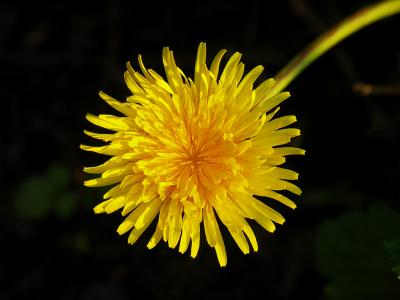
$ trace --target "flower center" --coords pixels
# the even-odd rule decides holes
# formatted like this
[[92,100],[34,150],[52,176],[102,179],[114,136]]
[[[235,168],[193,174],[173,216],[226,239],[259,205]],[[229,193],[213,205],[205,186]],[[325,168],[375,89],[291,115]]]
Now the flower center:
[[[216,164],[221,157],[222,153],[221,148],[224,142],[222,138],[222,134],[217,130],[213,130],[207,129],[197,128],[196,133],[190,136],[189,147],[187,154],[187,161],[190,162],[191,166],[197,170],[208,165]],[[210,133],[214,133],[211,136]]]

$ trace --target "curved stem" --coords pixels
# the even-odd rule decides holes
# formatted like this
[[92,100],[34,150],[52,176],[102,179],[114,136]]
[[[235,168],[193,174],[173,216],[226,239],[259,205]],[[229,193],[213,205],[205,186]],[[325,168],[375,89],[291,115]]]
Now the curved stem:
[[352,15],[348,17],[318,38],[307,47],[285,66],[275,77],[276,83],[270,91],[267,96],[271,97],[277,94],[281,91],[309,65],[328,50],[350,35],[366,26],[382,19],[400,12],[400,0],[391,0],[389,1],[385,1],[365,7]]

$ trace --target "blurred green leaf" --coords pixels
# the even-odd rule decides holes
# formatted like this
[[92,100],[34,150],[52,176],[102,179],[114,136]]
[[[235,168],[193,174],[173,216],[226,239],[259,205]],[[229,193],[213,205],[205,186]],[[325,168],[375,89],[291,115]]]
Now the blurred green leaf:
[[84,232],[78,232],[66,236],[65,235],[61,241],[64,246],[78,253],[85,253],[89,251],[90,249],[90,244],[89,239],[86,233]]
[[369,225],[369,230],[372,236],[381,243],[387,240],[396,238],[400,236],[400,214],[387,207],[382,204],[375,204],[369,211],[368,217]]
[[63,219],[67,218],[73,213],[75,206],[75,199],[72,194],[67,193],[56,196],[53,203],[54,210],[56,214],[58,217]]
[[14,207],[16,214],[21,218],[28,219],[37,220],[45,216],[51,208],[51,204],[53,189],[52,185],[43,177],[30,177],[20,185],[15,196]]
[[[384,241],[400,236],[400,215],[383,205],[379,204],[371,207],[367,213],[353,212],[344,215],[335,220],[325,222],[320,229],[317,241],[317,259],[322,273],[333,281],[326,289],[326,296],[330,299],[377,299],[376,295],[386,295],[384,299],[400,299],[400,285],[390,269],[390,262],[384,246]],[[396,296],[393,298],[386,297],[392,294]]]
[[400,238],[398,238],[385,242],[385,246],[387,251],[394,266],[392,269],[393,271],[399,275],[398,279],[399,278],[400,280],[400,242]]
[[25,219],[36,220],[43,218],[48,212],[53,212],[60,218],[67,218],[72,214],[76,206],[74,195],[68,190],[68,186],[71,177],[70,172],[65,166],[59,163],[54,163],[48,168],[47,173],[43,176],[37,176],[29,177],[22,182],[17,190],[14,202],[14,207],[18,216]]
[[48,180],[51,182],[54,187],[61,189],[65,189],[69,183],[70,179],[70,173],[67,168],[63,165],[58,163],[54,163],[48,168],[47,175]]
[[327,286],[325,288],[324,292],[328,299],[352,300],[356,300],[360,299],[365,300],[374,300],[378,299],[393,300],[399,300],[400,286],[399,281],[393,276],[386,272],[363,272],[365,273],[352,274],[346,275],[336,279]]

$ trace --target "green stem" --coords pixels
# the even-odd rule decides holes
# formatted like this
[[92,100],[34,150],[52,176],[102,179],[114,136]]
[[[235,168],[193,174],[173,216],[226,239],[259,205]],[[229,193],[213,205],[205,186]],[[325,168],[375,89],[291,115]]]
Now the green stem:
[[400,12],[400,0],[381,1],[380,3],[368,6],[351,15],[335,26],[333,27],[313,42],[283,68],[275,77],[276,83],[268,94],[269,97],[274,96],[287,87],[289,83],[301,73],[306,67],[331,48],[350,35],[366,26],[382,19]]

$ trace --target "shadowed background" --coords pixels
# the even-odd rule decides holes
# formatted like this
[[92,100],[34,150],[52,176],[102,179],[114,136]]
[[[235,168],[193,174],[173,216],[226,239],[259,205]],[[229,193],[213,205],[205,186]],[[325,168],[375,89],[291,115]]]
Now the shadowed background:
[[273,76],[298,52],[327,28],[361,7],[360,0],[334,1],[289,0],[272,2],[246,1],[239,5],[226,1],[204,2],[199,0],[183,4],[124,1],[110,1],[94,5],[83,2],[62,1],[41,5],[36,2],[23,4],[0,4],[0,91],[2,102],[0,163],[2,192],[0,207],[0,299],[133,299],[146,296],[150,299],[211,298],[243,299],[257,296],[266,299],[287,299],[307,297],[311,299],[375,299],[385,293],[385,299],[400,299],[399,262],[400,217],[399,213],[400,187],[399,133],[400,124],[400,16],[391,17],[362,30],[319,59],[288,87],[292,97],[281,105],[280,115],[296,114],[302,134],[293,144],[307,150],[306,157],[290,157],[286,166],[299,172],[303,196],[291,198],[299,205],[294,211],[281,205],[271,204],[286,217],[287,222],[271,235],[252,222],[259,244],[259,252],[244,257],[226,230],[222,229],[228,255],[228,266],[220,269],[213,249],[207,245],[203,234],[198,258],[194,260],[171,249],[163,242],[150,252],[146,246],[155,226],[150,227],[133,247],[127,244],[127,236],[119,237],[115,230],[123,219],[117,212],[111,215],[94,215],[92,207],[101,200],[103,190],[83,188],[83,180],[90,178],[82,172],[83,167],[101,163],[106,157],[81,151],[78,144],[95,143],[83,135],[83,129],[95,129],[84,118],[85,114],[114,113],[96,94],[101,90],[122,101],[129,93],[122,78],[127,60],[137,69],[137,54],[142,53],[146,67],[163,74],[161,55],[162,46],[173,48],[177,65],[192,78],[197,47],[200,41],[207,41],[208,61],[223,47],[231,54],[241,51],[247,71],[260,64],[266,67],[261,79]]

